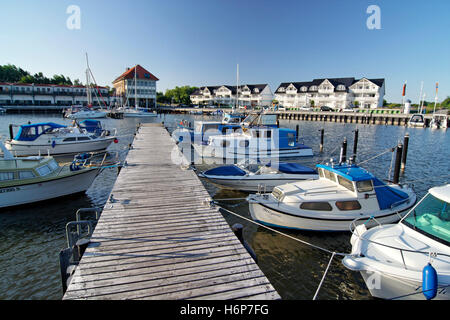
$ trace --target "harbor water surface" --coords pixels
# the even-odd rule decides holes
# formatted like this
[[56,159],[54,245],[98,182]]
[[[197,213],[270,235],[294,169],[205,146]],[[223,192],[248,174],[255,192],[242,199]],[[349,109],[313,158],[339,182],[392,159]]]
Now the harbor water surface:
[[[117,176],[117,168],[108,168],[100,174],[85,194],[61,198],[33,205],[0,210],[0,299],[9,299],[57,300],[63,298],[59,266],[59,251],[66,247],[65,227],[68,222],[75,220],[75,212],[80,208],[104,206]],[[406,167],[399,182],[412,184],[420,199],[430,187],[450,182],[450,134],[447,130],[424,128],[407,128],[400,126],[371,125],[281,120],[280,126],[295,129],[296,125],[300,124],[300,136],[306,145],[313,147],[314,157],[292,160],[312,167],[318,163],[329,162],[332,157],[337,161],[344,136],[348,141],[348,156],[353,149],[354,130],[358,127],[359,133],[357,162],[381,179],[392,179],[394,156],[389,150],[402,141],[406,133],[410,135]],[[229,213],[223,213],[229,224],[240,223],[244,226],[244,236],[255,252],[261,269],[283,299],[312,299],[332,255],[256,225]],[[372,299],[359,273],[349,271],[342,265],[340,257],[334,257],[317,299],[349,299],[353,300]],[[150,119],[128,118],[120,120],[101,119],[106,129],[117,128],[119,143],[111,145],[108,151],[118,151],[121,160],[125,159],[128,146],[132,140],[134,131],[139,122],[164,122],[171,132],[182,119],[192,122],[199,120],[214,120],[219,118],[196,115],[160,115]],[[277,229],[291,236],[336,252],[350,252],[350,232],[331,233],[305,232]],[[211,195],[221,206],[246,218],[250,218],[245,193],[219,189],[206,181],[202,180]],[[19,124],[42,122],[71,123],[57,114],[7,114],[0,117],[0,134],[3,140],[9,137],[9,123]],[[320,128],[325,130],[324,150],[320,153]],[[199,171],[215,166],[211,164],[197,165]]]

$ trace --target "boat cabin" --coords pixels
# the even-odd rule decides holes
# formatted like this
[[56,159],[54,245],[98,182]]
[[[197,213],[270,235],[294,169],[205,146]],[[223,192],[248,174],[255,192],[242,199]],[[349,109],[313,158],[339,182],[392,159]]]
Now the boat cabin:
[[253,113],[249,115],[243,120],[242,124],[247,127],[256,127],[254,126],[263,127],[278,127],[278,114],[272,113]]
[[21,125],[17,134],[14,138],[14,140],[19,141],[33,141],[40,137],[41,135],[52,132],[53,130],[62,128],[66,128],[67,126],[49,122],[45,123],[41,123],[33,124]]
[[26,180],[38,178],[47,176],[53,173],[60,168],[60,167],[53,157],[32,156],[24,158],[15,158],[7,160],[3,160],[1,163],[0,174],[0,185],[3,185],[13,181],[16,186],[22,180]]

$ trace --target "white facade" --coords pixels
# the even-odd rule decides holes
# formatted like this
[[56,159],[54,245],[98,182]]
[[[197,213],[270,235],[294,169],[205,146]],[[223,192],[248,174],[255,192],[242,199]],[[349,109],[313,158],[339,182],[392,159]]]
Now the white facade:
[[309,82],[302,82],[282,83],[275,92],[275,98],[281,106],[288,107],[292,107],[313,106],[317,107],[326,106],[336,109],[359,105],[360,107],[371,108],[382,107],[385,90],[385,83],[384,79],[368,79],[364,78],[357,80],[354,78],[330,78],[328,79],[315,79]]
[[[219,86],[212,86],[202,87],[190,95],[191,103],[198,105],[234,105],[252,107],[260,106],[260,107],[272,105],[273,94],[268,84],[258,84],[254,85],[248,84],[243,84],[236,90],[236,86],[229,86],[225,85]],[[238,102],[235,100],[238,95]]]
[[[24,106],[37,107],[42,106],[58,108],[74,105],[87,105],[87,99],[86,88],[82,86],[76,86],[36,84],[4,83],[0,83],[0,106]],[[108,88],[102,87],[90,88],[92,99],[92,104],[95,106],[104,106],[104,103],[109,105],[110,101]]]

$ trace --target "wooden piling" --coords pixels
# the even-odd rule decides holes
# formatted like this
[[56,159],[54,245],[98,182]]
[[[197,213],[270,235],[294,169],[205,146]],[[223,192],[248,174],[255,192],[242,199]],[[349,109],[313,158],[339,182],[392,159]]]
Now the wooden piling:
[[404,137],[403,149],[401,165],[401,171],[404,172],[405,170],[407,154],[409,141],[409,135],[407,132]]
[[401,164],[402,154],[403,145],[400,143],[399,143],[396,149],[397,149],[395,163],[394,172],[393,183],[398,185],[399,181],[400,168]]

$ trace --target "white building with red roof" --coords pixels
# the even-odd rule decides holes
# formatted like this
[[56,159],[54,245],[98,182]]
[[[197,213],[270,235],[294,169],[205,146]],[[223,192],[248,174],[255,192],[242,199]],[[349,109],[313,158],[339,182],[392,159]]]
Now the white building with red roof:
[[159,79],[147,70],[138,64],[132,68],[127,68],[127,70],[113,81],[113,85],[115,89],[115,96],[122,98],[122,104],[132,107],[136,106],[144,108],[149,108],[156,107],[156,83]]

